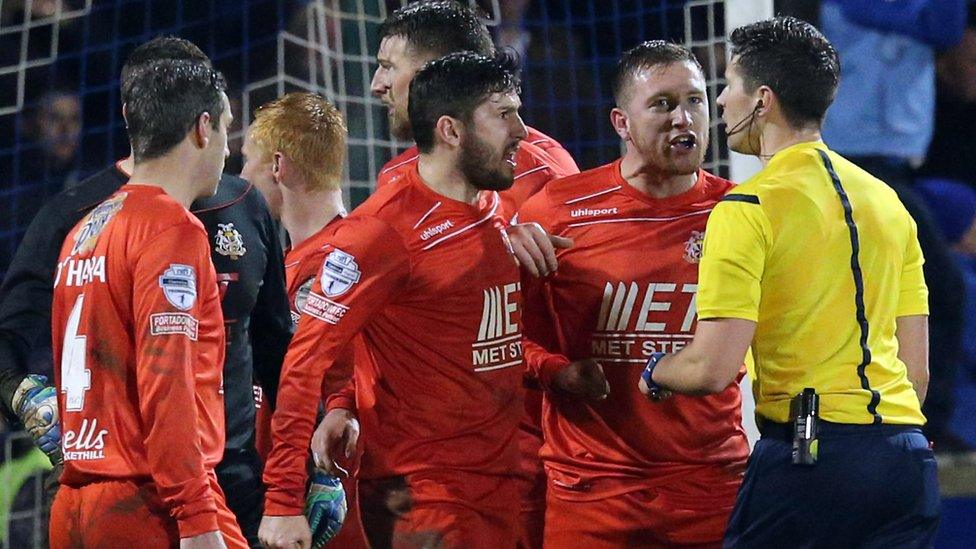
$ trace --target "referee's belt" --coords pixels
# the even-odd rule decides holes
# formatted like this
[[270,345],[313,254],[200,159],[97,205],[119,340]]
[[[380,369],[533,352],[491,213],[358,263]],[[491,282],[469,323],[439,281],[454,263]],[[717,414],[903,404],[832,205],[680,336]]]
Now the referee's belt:
[[[820,419],[817,423],[817,438],[826,438],[849,435],[858,436],[869,436],[873,434],[884,436],[889,436],[903,432],[914,430],[920,430],[921,426],[912,425],[890,424],[849,424],[830,422]],[[793,424],[774,422],[761,417],[757,417],[757,425],[762,438],[768,438],[792,442],[794,434]]]

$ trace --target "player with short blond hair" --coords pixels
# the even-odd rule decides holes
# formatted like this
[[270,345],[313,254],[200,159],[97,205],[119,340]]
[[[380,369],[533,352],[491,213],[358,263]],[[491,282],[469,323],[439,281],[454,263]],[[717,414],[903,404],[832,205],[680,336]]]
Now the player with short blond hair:
[[[292,320],[296,328],[314,281],[327,254],[327,239],[336,223],[345,217],[346,213],[342,200],[341,177],[346,148],[347,128],[342,114],[325,98],[313,93],[294,92],[258,107],[253,122],[247,130],[242,150],[246,162],[241,175],[258,187],[265,196],[275,217],[280,219],[289,237],[290,247],[285,254],[285,274]],[[317,473],[314,481],[323,485],[313,490],[324,495],[313,502],[311,523],[322,537],[331,538],[333,546],[351,549],[366,546],[355,507],[355,486],[351,478],[343,482],[349,510],[342,504],[338,479]],[[353,356],[351,345],[341,356],[322,382],[322,399],[340,390],[352,376]],[[270,415],[263,407],[258,416],[258,446],[265,460],[270,449]]]

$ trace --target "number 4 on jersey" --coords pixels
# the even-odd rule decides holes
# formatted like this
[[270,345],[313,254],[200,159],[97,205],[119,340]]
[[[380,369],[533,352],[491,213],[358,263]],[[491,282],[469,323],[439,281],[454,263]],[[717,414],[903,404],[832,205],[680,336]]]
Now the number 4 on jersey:
[[85,295],[81,294],[77,299],[68,318],[64,336],[61,363],[61,391],[66,394],[65,407],[66,411],[81,411],[84,406],[85,393],[91,386],[91,371],[85,368],[86,362],[86,336],[78,335],[78,329]]

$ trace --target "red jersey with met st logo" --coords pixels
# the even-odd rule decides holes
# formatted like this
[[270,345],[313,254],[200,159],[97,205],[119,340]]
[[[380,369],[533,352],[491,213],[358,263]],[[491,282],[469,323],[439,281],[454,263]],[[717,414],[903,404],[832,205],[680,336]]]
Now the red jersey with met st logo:
[[433,471],[510,475],[517,465],[516,431],[522,414],[523,376],[520,273],[501,234],[500,199],[496,193],[486,193],[477,207],[439,195],[423,184],[415,166],[400,183],[380,189],[330,232],[320,272],[309,293],[285,361],[273,425],[274,446],[266,468],[266,514],[297,514],[304,504],[305,464],[319,400],[319,382],[354,335],[361,334],[365,352],[355,368],[356,409],[366,439],[359,470],[360,479]]
[[126,184],[79,222],[64,241],[55,280],[52,316],[53,349],[61,415],[65,464],[61,483],[74,487],[105,480],[150,481],[169,506],[183,537],[217,529],[216,509],[208,477],[223,455],[225,437],[222,380],[224,353],[224,330],[216,280],[204,227],[192,214],[158,187]]
[[[690,473],[738,478],[749,452],[741,422],[739,386],[733,384],[720,394],[705,397],[677,396],[653,404],[638,392],[637,382],[651,352],[675,352],[692,340],[696,323],[695,299],[700,255],[708,214],[733,184],[701,170],[692,189],[673,197],[655,199],[633,188],[620,176],[620,161],[554,182],[527,202],[518,214],[521,222],[537,221],[551,233],[573,238],[574,248],[558,251],[559,269],[553,276],[526,289],[526,336],[574,360],[592,357],[602,364],[611,388],[609,398],[600,402],[565,399],[547,392],[543,410],[544,447],[541,453],[550,477],[557,485],[578,489],[581,497],[645,488]],[[541,382],[547,383],[547,372],[540,372]]]

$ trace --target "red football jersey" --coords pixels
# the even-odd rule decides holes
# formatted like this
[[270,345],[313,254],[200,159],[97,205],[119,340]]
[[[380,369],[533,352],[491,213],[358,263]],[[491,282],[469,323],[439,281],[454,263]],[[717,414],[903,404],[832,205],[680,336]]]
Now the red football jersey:
[[306,457],[316,415],[321,379],[354,335],[360,334],[366,351],[355,366],[356,408],[366,439],[359,472],[362,479],[429,471],[469,471],[484,474],[511,474],[517,463],[516,433],[522,412],[521,286],[518,269],[501,235],[500,197],[488,192],[477,207],[453,200],[429,190],[415,169],[404,175],[402,183],[381,188],[335,228],[328,240],[325,259],[304,305],[299,325],[285,360],[273,424],[274,447],[266,467],[266,515],[295,515],[303,510]]
[[[498,194],[502,197],[502,216],[507,220],[511,220],[522,203],[541,189],[551,180],[579,173],[579,169],[569,153],[555,139],[527,125],[527,137],[521,142],[517,156],[513,187]],[[540,391],[530,388],[526,394],[525,407],[520,444],[523,457],[519,473],[529,479],[542,474],[541,463],[538,458],[538,451],[542,443],[540,420],[542,395]],[[378,189],[391,182],[396,181],[416,168],[419,157],[418,147],[413,146],[385,164],[378,175],[377,182]]]
[[157,186],[126,185],[81,220],[65,239],[55,280],[52,316],[53,351],[61,414],[65,465],[61,483],[75,487],[94,482],[119,479],[152,481],[176,518],[183,537],[217,529],[216,510],[207,474],[221,460],[225,441],[222,384],[224,330],[217,285],[206,232],[198,220]]
[[[705,397],[677,396],[654,404],[638,393],[637,382],[651,352],[675,352],[692,340],[696,325],[695,302],[699,258],[708,214],[733,183],[701,171],[693,188],[677,196],[657,200],[631,187],[620,175],[620,161],[553,182],[526,203],[519,213],[520,222],[536,221],[552,233],[573,238],[576,246],[558,252],[559,270],[545,281],[526,280],[526,336],[575,360],[592,357],[602,364],[612,390],[605,402],[583,401],[546,393],[543,409],[544,446],[541,454],[552,481],[596,497],[615,491],[640,489],[666,481],[674,475],[699,471],[703,474],[740,474],[749,451],[741,420],[739,387],[735,384],[718,394]],[[544,385],[551,380],[551,372],[541,371],[540,380]]]
[[[343,218],[337,216],[316,233],[294,247],[286,251],[284,259],[285,280],[293,327],[297,328],[301,310],[310,291],[315,277],[318,273],[326,254],[327,236],[335,224]],[[322,384],[322,395],[323,399],[343,388],[352,375],[353,357],[351,347],[330,371],[330,375],[324,378]],[[271,423],[272,411],[261,403],[256,414],[256,428],[255,445],[262,460],[266,460],[271,448]]]
[[[315,277],[318,276],[329,250],[329,240],[336,224],[344,218],[337,216],[316,233],[289,250],[284,258],[285,266],[286,287],[290,305],[293,325],[297,328],[301,313],[313,285]],[[321,387],[321,395],[323,399],[340,390],[348,383],[352,375],[354,358],[353,345],[348,345],[324,378]]]
[[[528,136],[521,143],[516,158],[516,164],[513,187],[499,193],[502,199],[501,215],[510,220],[524,201],[537,192],[549,181],[553,179],[579,173],[579,169],[567,151],[554,139],[528,126]],[[385,164],[378,174],[376,185],[378,189],[389,183],[397,180],[416,167],[419,157],[419,152],[416,146],[412,146]]]

